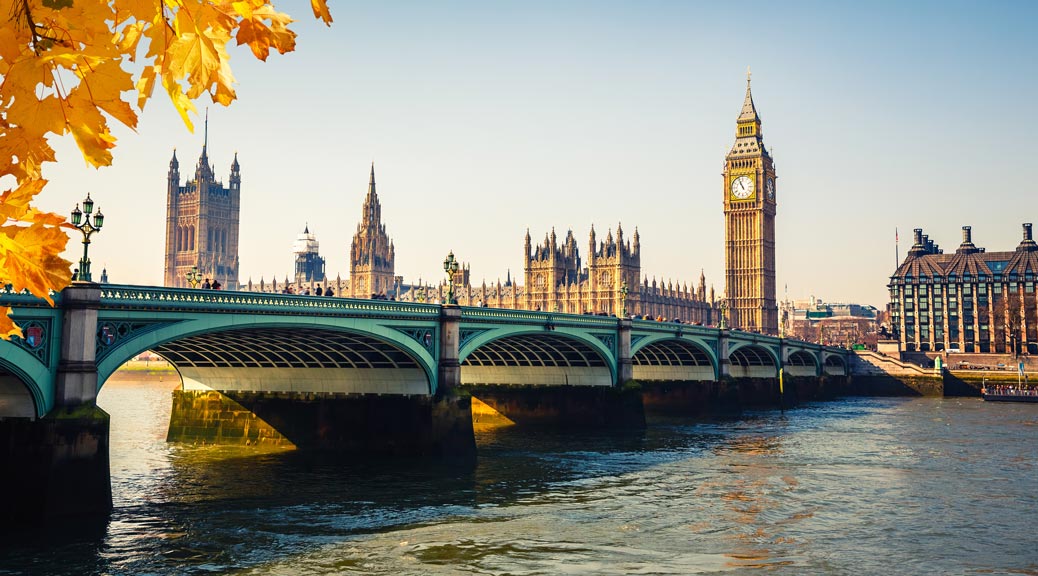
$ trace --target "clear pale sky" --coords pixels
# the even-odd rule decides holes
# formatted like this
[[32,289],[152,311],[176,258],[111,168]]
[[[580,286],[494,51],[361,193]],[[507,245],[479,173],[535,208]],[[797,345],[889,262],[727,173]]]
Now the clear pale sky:
[[[719,294],[723,291],[722,160],[733,143],[749,65],[765,142],[777,160],[777,296],[806,297],[883,306],[895,263],[894,232],[900,230],[902,258],[911,243],[911,228],[921,227],[949,252],[959,244],[961,225],[973,225],[974,242],[991,250],[1011,250],[1020,240],[1021,222],[1038,222],[1033,136],[1038,130],[1035,114],[1038,2],[578,2],[334,2],[331,29],[312,21],[307,3],[282,0],[278,5],[297,19],[298,51],[259,64],[244,47],[231,50],[239,100],[229,108],[210,106],[209,155],[225,183],[235,150],[242,167],[240,280],[282,278],[292,272],[291,242],[307,223],[319,239],[330,276],[348,276],[347,250],[360,217],[372,159],[387,230],[396,245],[396,271],[408,281],[439,281],[447,251],[470,263],[474,283],[521,273],[523,236],[529,227],[535,243],[554,227],[560,236],[572,228],[586,259],[588,229],[593,222],[600,239],[621,220],[627,233],[641,230],[643,274],[694,283],[702,269]],[[134,133],[121,128],[112,168],[87,168],[70,138],[57,144],[59,162],[44,169],[51,183],[38,201],[42,208],[66,214],[89,191],[108,219],[90,247],[96,277],[106,265],[112,282],[158,284],[162,282],[167,168],[176,147],[183,175],[192,174],[202,146],[201,120],[194,135],[186,129],[159,90]],[[82,246],[75,236],[65,257],[78,261]]]

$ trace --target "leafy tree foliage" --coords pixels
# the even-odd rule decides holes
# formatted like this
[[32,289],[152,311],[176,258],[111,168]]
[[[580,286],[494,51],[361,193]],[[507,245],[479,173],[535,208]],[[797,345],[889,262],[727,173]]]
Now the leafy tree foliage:
[[[0,27],[0,177],[14,186],[0,194],[0,282],[16,291],[27,290],[52,302],[49,293],[69,284],[71,263],[59,257],[69,239],[63,228],[70,227],[63,216],[34,209],[31,201],[44,189],[43,164],[56,161],[49,139],[71,134],[84,158],[95,167],[111,165],[116,139],[108,129],[111,119],[133,129],[157,85],[167,94],[189,129],[194,129],[189,113],[196,111],[194,101],[207,92],[213,101],[227,106],[236,99],[227,48],[231,42],[249,47],[256,58],[266,60],[272,49],[282,54],[294,50],[296,34],[288,28],[292,18],[275,10],[271,0],[0,0],[0,17],[9,17]],[[0,307],[0,338],[21,333],[4,308]],[[310,0],[314,16],[330,26],[332,20],[325,0]]]

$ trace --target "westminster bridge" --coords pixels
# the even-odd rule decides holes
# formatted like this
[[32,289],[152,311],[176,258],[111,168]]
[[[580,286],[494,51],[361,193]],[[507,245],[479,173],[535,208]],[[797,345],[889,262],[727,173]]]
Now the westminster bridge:
[[713,327],[597,316],[324,297],[104,284],[76,283],[54,296],[55,306],[27,293],[0,292],[0,305],[9,306],[25,336],[0,342],[0,432],[9,460],[40,469],[35,480],[4,478],[1,490],[32,490],[43,479],[51,513],[105,504],[108,479],[107,416],[95,406],[98,391],[120,366],[143,351],[152,350],[174,365],[184,385],[175,392],[169,439],[208,442],[259,443],[281,439],[298,446],[383,454],[474,455],[472,400],[512,421],[613,427],[644,426],[644,408],[681,412],[706,403],[746,398],[778,402],[783,374],[786,394],[818,389],[826,380],[839,381],[849,373],[850,351],[805,342]]

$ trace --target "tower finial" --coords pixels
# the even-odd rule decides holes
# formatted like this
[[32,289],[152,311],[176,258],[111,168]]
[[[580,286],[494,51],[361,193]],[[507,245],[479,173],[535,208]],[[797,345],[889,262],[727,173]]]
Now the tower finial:
[[203,147],[204,151],[207,147],[208,135],[208,107],[206,107],[206,113],[204,127],[204,140]]
[[760,121],[753,102],[751,90],[751,73],[749,67],[747,67],[747,87],[743,105],[738,120],[739,122]]

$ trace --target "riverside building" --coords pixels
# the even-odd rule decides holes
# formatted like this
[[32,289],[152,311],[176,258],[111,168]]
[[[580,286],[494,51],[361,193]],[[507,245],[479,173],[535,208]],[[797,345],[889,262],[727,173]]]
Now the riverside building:
[[962,227],[962,242],[953,254],[946,254],[920,229],[914,229],[914,243],[904,261],[891,277],[889,285],[891,321],[903,351],[936,351],[1003,354],[1038,353],[1038,306],[1036,302],[1035,285],[1038,272],[1038,246],[1033,238],[1032,223],[1024,223],[1022,242],[1012,251],[990,252],[973,244],[970,225]]

